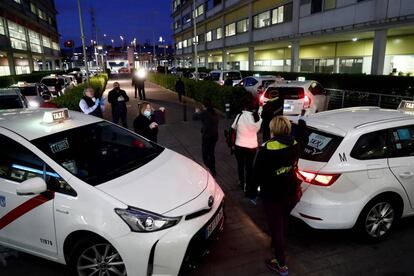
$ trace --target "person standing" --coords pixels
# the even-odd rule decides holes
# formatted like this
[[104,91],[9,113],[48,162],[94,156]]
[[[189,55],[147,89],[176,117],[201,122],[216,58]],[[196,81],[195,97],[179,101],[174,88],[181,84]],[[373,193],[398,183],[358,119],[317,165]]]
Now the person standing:
[[265,261],[266,266],[271,270],[282,275],[288,275],[288,267],[286,266],[285,249],[285,243],[288,220],[290,213],[300,199],[300,182],[296,175],[296,169],[299,157],[299,145],[291,134],[291,123],[286,117],[278,116],[271,120],[270,127],[271,139],[265,143],[259,150],[254,165],[254,174],[255,184],[249,194],[249,198],[255,198],[257,194],[257,188],[260,187],[260,196],[262,200],[268,223],[270,229],[271,245],[274,250],[274,257]]
[[176,82],[175,85],[175,90],[178,94],[179,102],[182,102],[182,96],[185,96],[185,87],[184,83],[181,78],[182,77],[179,77]]
[[79,102],[79,106],[83,113],[86,114],[92,115],[101,118],[103,118],[103,111],[105,106],[105,102],[104,98],[99,99],[94,97],[94,91],[92,87],[85,88],[84,95]]
[[201,120],[202,124],[202,130],[201,128],[202,138],[202,153],[203,161],[206,166],[210,171],[213,176],[216,176],[215,155],[215,150],[216,144],[218,140],[218,126],[219,118],[217,113],[214,109],[210,99],[205,99],[203,103],[204,111],[196,108],[192,119]]
[[124,90],[121,90],[118,82],[114,82],[113,84],[113,88],[108,94],[108,102],[111,104],[113,121],[117,125],[120,119],[123,127],[127,128],[127,109],[126,104],[129,100],[129,98]]
[[62,85],[61,81],[57,75],[55,78],[54,87],[55,91],[55,95],[60,96],[62,95]]
[[261,124],[263,142],[267,142],[270,138],[270,133],[269,124],[272,119],[277,116],[283,115],[284,101],[282,97],[280,97],[279,92],[276,90],[272,90],[269,94],[269,99],[264,105],[261,114],[262,122],[262,126]]
[[236,117],[235,121],[233,122],[232,127],[236,132],[235,149],[234,151],[237,162],[238,168],[239,183],[245,192],[249,190],[252,184],[252,171],[253,163],[258,146],[258,139],[257,134],[260,129],[261,121],[257,113],[257,108],[253,98],[247,98],[244,103],[244,109],[240,115]]
[[228,76],[227,76],[224,82],[224,86],[233,86],[233,82],[231,78]]
[[137,98],[137,90],[139,95],[140,100],[146,100],[145,89],[145,73],[142,71],[139,70],[133,73],[132,82],[133,87],[134,85],[135,91],[135,98]]
[[[149,102],[142,102],[138,107],[138,115],[135,119],[133,123],[134,131],[145,138],[154,142],[157,142],[158,128],[158,123],[154,122],[153,109]],[[164,108],[161,107],[159,111],[164,112]]]

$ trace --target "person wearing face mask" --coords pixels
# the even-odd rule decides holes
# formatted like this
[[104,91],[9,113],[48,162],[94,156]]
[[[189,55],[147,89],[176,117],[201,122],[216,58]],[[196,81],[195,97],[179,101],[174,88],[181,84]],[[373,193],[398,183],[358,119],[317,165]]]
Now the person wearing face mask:
[[92,87],[88,87],[84,92],[84,96],[82,98],[79,103],[79,106],[83,113],[86,114],[92,115],[98,117],[103,118],[103,111],[105,106],[105,102],[104,98],[99,99],[94,97],[94,91]]
[[[136,133],[154,142],[157,142],[158,127],[158,123],[154,121],[153,114],[154,110],[149,102],[142,102],[138,107],[138,115],[133,122],[134,130]],[[163,112],[164,108],[160,107],[160,111]]]
[[120,89],[120,86],[118,82],[114,82],[113,87],[113,88],[108,94],[108,102],[111,104],[113,121],[117,125],[120,119],[121,120],[122,126],[126,128],[127,128],[127,109],[126,104],[129,100],[129,98],[124,90]]

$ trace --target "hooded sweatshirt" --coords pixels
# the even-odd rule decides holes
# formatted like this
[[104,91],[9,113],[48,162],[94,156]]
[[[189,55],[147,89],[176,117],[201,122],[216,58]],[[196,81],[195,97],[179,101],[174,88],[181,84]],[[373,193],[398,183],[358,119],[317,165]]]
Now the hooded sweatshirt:
[[277,201],[291,196],[295,196],[299,188],[300,182],[297,177],[295,171],[299,156],[299,144],[294,140],[293,136],[278,136],[271,139],[265,143],[260,148],[254,164],[254,176],[255,184],[249,192],[251,196],[255,196],[257,193],[257,187],[260,187],[260,195],[263,200],[272,201]]

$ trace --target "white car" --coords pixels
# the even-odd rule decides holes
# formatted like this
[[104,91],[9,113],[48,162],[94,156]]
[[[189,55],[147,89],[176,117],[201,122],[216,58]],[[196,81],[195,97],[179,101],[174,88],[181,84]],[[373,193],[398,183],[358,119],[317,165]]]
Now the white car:
[[284,99],[284,109],[283,114],[290,116],[310,114],[327,110],[328,104],[328,98],[325,90],[320,83],[313,81],[284,81],[269,85],[264,94],[260,98],[260,104],[263,105],[269,100],[269,94],[273,91],[277,90]]
[[368,240],[372,241],[379,240],[386,236],[399,218],[414,215],[414,116],[395,110],[381,109],[377,107],[356,107],[323,112],[306,117],[309,134],[309,142],[305,148],[298,165],[298,175],[303,181],[301,185],[303,195],[299,202],[292,212],[292,215],[302,220],[312,227],[320,229],[346,229],[355,228]]
[[250,76],[243,79],[238,83],[238,86],[242,86],[243,87],[254,96],[256,97],[260,97],[265,91],[268,86],[275,83],[276,82],[283,80],[282,78],[270,75],[265,75],[263,76]]
[[11,86],[9,87],[17,88],[19,89],[21,93],[26,99],[28,103],[28,107],[36,108],[42,106],[45,102],[49,102],[52,98],[52,96],[46,85],[45,85],[41,83],[36,83],[18,82],[18,83]]
[[236,70],[214,70],[209,72],[209,74],[212,80],[221,85],[224,85],[226,79],[228,78],[233,81],[233,86],[237,85],[241,80],[242,78],[241,72]]
[[18,250],[69,266],[73,275],[177,275],[187,262],[203,253],[203,248],[216,237],[223,224],[224,218],[223,211],[224,193],[214,179],[203,167],[183,156],[149,141],[128,130],[96,117],[74,112],[69,113],[67,109],[42,109],[32,110],[25,109],[0,112],[0,224],[0,244]]
[[[68,78],[62,77],[64,76],[58,75],[53,74],[42,78],[40,82],[45,85],[46,85],[49,91],[51,92],[52,96],[57,97],[62,95],[65,94],[67,88],[68,88],[70,83]],[[62,89],[60,92],[56,91],[55,90],[56,77],[58,79],[60,86],[61,84]]]

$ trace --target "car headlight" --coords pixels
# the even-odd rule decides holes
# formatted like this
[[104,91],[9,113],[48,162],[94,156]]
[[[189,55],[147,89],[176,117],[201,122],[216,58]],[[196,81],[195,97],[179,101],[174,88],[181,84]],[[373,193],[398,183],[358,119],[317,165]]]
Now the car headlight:
[[127,209],[115,209],[115,212],[128,224],[132,231],[137,232],[153,232],[165,229],[171,227],[175,225],[180,221],[181,217],[167,217],[146,211],[135,208],[130,207]]

